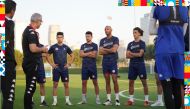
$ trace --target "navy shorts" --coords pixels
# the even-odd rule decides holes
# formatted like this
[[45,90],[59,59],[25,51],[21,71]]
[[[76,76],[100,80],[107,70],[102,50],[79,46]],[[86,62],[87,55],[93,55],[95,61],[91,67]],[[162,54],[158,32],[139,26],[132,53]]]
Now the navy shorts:
[[89,78],[93,80],[96,80],[97,78],[97,68],[96,67],[92,68],[86,67],[82,67],[82,80],[88,80]]
[[117,62],[111,62],[113,63],[109,62],[103,62],[102,65],[103,69],[103,73],[106,74],[116,74],[117,76],[118,72],[118,69]]
[[180,79],[184,79],[184,55],[182,54],[159,54],[161,55],[156,55],[156,65],[158,73],[159,78],[160,80],[164,80],[172,78]]
[[128,79],[131,80],[136,80],[138,75],[140,79],[147,79],[146,69],[145,64],[144,62],[140,62],[138,63],[131,63],[129,64],[129,68]]
[[63,82],[69,82],[69,78],[68,69],[61,70],[60,68],[55,68],[57,69],[53,69],[53,81],[55,82],[59,82],[60,76],[62,81]]
[[38,66],[37,70],[38,74],[37,77],[37,81],[40,85],[40,82],[42,84],[46,82],[45,71],[44,67],[42,67]]

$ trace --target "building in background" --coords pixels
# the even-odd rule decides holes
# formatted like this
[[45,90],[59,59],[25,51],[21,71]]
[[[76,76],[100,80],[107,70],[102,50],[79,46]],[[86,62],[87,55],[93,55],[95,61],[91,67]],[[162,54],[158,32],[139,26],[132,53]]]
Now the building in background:
[[48,43],[49,45],[53,45],[53,44],[57,43],[56,36],[57,32],[59,32],[61,30],[60,25],[50,25],[49,28],[48,39]]
[[126,49],[125,45],[124,40],[120,40],[118,51],[119,60],[120,59],[125,59],[125,55]]
[[140,19],[140,25],[141,29],[145,32],[144,33],[142,38],[143,42],[144,40],[147,45],[154,44],[154,38],[157,36],[153,35],[149,35],[149,28],[150,14],[148,13],[143,15],[145,16],[144,17]]

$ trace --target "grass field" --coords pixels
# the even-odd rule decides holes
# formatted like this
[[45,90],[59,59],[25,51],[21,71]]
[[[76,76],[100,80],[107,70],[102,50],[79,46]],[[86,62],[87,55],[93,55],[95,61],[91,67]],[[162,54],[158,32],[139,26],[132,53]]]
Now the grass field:
[[[63,86],[61,82],[59,83],[58,96],[58,105],[53,107],[54,106],[51,106],[53,100],[52,95],[52,82],[51,78],[48,78],[46,84],[46,102],[48,103],[49,107],[40,107],[40,105],[39,85],[37,85],[37,89],[34,96],[35,108],[36,109],[86,109],[108,109],[106,108],[113,109],[166,109],[163,107],[154,107],[156,108],[148,107],[144,107],[143,103],[145,102],[141,101],[135,101],[135,105],[131,107],[127,106],[124,105],[127,99],[121,96],[120,97],[121,106],[118,107],[114,106],[110,106],[96,105],[95,102],[95,98],[94,89],[91,81],[88,82],[88,91],[87,96],[88,104],[82,105],[77,105],[77,104],[81,99],[81,77],[80,72],[82,72],[78,69],[74,69],[76,70],[70,70],[70,98],[71,102],[75,105],[71,106],[67,106],[65,105],[64,92]],[[14,104],[15,109],[23,109],[23,100],[25,85],[25,78],[22,71],[17,71],[16,91],[15,106]],[[151,101],[155,101],[157,97],[156,92],[155,82],[154,75],[149,74],[148,77],[148,82],[150,99]],[[100,90],[100,96],[101,102],[104,102],[106,99],[105,85],[104,78],[100,69],[99,70],[99,74],[98,79]],[[125,69],[121,69],[119,74],[120,76],[119,81],[120,91],[127,90],[128,86],[127,73],[124,73]],[[143,100],[144,98],[143,89],[141,89],[142,87],[141,83],[138,78],[135,84],[136,89],[135,92],[135,98]],[[115,97],[113,91],[113,83],[112,85],[112,101],[114,101]],[[127,91],[123,93],[125,96],[129,95]]]

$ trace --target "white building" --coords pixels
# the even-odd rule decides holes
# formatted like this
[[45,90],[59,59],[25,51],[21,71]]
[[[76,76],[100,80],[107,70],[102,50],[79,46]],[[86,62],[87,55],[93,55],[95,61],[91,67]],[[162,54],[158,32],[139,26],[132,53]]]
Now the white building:
[[157,36],[149,35],[149,26],[150,14],[148,13],[143,15],[145,16],[144,17],[140,19],[140,25],[141,29],[145,32],[144,33],[142,38],[143,42],[144,40],[147,45],[152,44],[154,44],[154,38]]
[[60,25],[50,25],[49,27],[48,40],[48,44],[51,45],[55,44],[57,42],[56,37],[57,32],[59,32],[61,30]]
[[126,49],[125,45],[124,40],[120,40],[119,44],[118,53],[119,59],[125,59],[125,55]]

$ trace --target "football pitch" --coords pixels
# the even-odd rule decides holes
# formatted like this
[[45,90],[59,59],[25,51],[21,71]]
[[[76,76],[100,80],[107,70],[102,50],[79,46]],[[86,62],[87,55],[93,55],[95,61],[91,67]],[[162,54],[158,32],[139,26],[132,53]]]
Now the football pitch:
[[[116,105],[110,106],[96,105],[95,101],[95,97],[94,88],[92,83],[90,79],[88,82],[87,97],[88,104],[80,105],[76,104],[81,100],[81,72],[79,69],[75,70],[71,69],[70,71],[69,69],[70,75],[70,99],[73,104],[73,106],[69,106],[65,105],[64,90],[63,85],[61,82],[59,83],[58,96],[58,102],[57,106],[51,106],[52,102],[53,102],[52,93],[52,79],[47,77],[46,82],[46,101],[49,106],[50,107],[40,107],[40,101],[39,86],[37,83],[37,88],[35,93],[34,96],[35,108],[33,109],[108,109],[106,108],[113,109],[166,109],[163,107],[155,107],[153,108],[149,106],[150,107],[144,107],[144,101],[143,103],[144,98],[143,89],[142,90],[142,85],[139,79],[135,82],[135,94],[134,96],[136,100],[134,106],[126,106],[124,105],[127,100],[128,91],[128,87],[127,72],[119,70],[119,74],[120,78],[118,79],[119,83],[120,91],[120,98],[121,106],[114,106]],[[23,99],[25,87],[25,79],[24,74],[21,70],[17,70],[16,91],[16,95],[14,107],[16,109],[23,109]],[[148,74],[148,81],[149,91],[150,101],[155,101],[157,98],[154,74]],[[106,99],[105,85],[105,81],[102,73],[100,69],[99,68],[98,79],[100,91],[100,96],[101,102],[104,102]],[[112,100],[113,104],[115,104],[114,99],[115,101],[115,97],[113,89],[113,82],[112,85]]]

